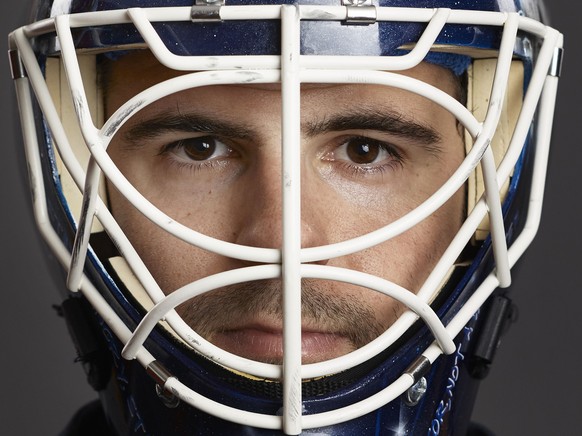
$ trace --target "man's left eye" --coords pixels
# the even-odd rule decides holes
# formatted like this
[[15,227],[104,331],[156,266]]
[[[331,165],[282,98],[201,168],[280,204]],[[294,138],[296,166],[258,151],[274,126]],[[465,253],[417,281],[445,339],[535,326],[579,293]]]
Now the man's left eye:
[[335,159],[349,161],[358,165],[368,165],[380,162],[389,158],[393,159],[399,155],[393,148],[384,142],[364,137],[353,137],[342,143],[335,152]]

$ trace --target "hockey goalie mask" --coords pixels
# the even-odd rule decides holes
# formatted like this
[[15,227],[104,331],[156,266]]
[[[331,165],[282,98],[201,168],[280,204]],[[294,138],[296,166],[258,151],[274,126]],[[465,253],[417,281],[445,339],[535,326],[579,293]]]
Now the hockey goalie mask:
[[120,434],[443,434],[465,433],[477,384],[491,360],[509,305],[502,290],[511,284],[511,269],[533,238],[539,220],[562,42],[562,34],[542,24],[536,1],[312,0],[301,1],[193,0],[39,1],[36,21],[10,34],[10,54],[19,103],[35,213],[39,228],[65,274],[64,311],[91,383],[99,391],[110,425]]

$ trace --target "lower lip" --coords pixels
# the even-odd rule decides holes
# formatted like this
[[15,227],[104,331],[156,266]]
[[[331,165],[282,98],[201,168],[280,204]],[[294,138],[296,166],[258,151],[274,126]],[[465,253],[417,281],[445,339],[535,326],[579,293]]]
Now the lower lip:
[[[212,341],[213,344],[231,353],[253,360],[270,363],[281,364],[283,355],[283,345],[282,334],[253,328],[222,332],[215,335]],[[344,336],[333,334],[310,332],[302,332],[302,363],[305,364],[318,362],[331,359],[348,353],[353,350],[353,346]]]

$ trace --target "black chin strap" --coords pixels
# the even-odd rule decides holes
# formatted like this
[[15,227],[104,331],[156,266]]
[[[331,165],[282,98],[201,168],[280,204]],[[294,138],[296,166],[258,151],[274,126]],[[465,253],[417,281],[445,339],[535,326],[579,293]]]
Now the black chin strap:
[[483,379],[488,375],[503,335],[509,328],[511,324],[517,320],[517,307],[506,294],[492,295],[482,310],[483,312],[478,329],[478,335],[473,345],[468,362],[468,367],[470,375],[477,379]]

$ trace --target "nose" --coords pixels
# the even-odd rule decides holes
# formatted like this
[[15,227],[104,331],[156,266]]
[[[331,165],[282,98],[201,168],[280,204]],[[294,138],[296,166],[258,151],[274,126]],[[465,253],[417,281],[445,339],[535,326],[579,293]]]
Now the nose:
[[[239,210],[234,212],[238,215],[237,225],[238,229],[235,233],[235,242],[242,245],[265,248],[281,249],[283,238],[283,210],[281,170],[272,166],[257,165],[257,168],[245,175],[246,180],[240,186],[241,197],[238,202]],[[326,245],[326,234],[324,224],[324,211],[320,210],[321,205],[313,189],[309,189],[310,179],[307,175],[302,175],[301,186],[301,211],[289,211],[300,219],[301,243],[302,248]],[[322,265],[327,262],[321,260]]]

